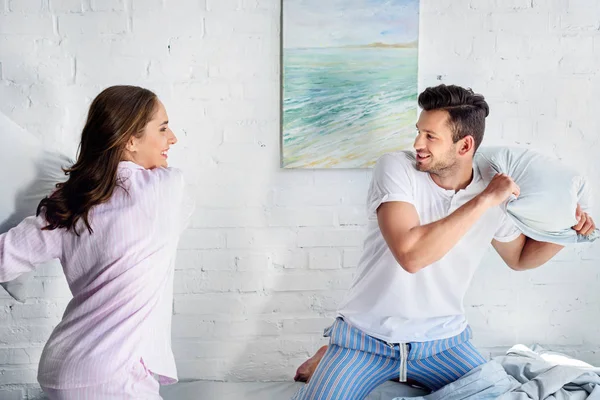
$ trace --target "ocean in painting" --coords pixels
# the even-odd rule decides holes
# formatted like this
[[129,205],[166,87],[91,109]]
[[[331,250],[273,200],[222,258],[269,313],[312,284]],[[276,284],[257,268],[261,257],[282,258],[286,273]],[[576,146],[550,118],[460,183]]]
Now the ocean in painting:
[[411,146],[415,135],[417,84],[417,48],[369,47],[284,49],[282,167],[287,168],[363,168],[372,166],[379,156],[387,152],[404,149]]

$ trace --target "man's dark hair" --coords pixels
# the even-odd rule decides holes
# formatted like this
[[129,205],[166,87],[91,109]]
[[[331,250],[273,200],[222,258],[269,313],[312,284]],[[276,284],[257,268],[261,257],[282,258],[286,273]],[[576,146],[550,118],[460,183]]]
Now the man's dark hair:
[[483,96],[475,93],[469,88],[466,89],[461,86],[440,84],[442,85],[426,88],[418,97],[418,103],[421,108],[428,111],[433,110],[444,110],[448,112],[450,129],[453,133],[453,143],[469,135],[473,137],[475,144],[475,151],[477,150],[483,139],[485,127],[485,119],[489,114],[489,107]]

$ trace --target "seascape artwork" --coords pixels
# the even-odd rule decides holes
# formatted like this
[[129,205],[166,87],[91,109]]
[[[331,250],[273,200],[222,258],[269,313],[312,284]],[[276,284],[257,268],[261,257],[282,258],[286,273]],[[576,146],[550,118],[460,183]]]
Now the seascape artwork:
[[281,164],[283,168],[369,168],[383,153],[410,148],[414,140],[417,111],[417,79],[419,0],[283,0],[282,113]]

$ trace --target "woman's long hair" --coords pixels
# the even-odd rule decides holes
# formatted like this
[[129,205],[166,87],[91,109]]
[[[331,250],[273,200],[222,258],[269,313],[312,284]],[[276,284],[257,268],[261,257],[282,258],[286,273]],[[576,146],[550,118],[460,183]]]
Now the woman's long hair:
[[48,224],[44,229],[51,230],[62,228],[72,231],[79,236],[77,225],[81,220],[91,235],[93,231],[89,218],[90,209],[109,200],[115,188],[119,184],[117,174],[119,162],[123,160],[125,146],[132,136],[141,137],[144,129],[156,110],[157,96],[149,90],[134,86],[112,86],[101,92],[93,101],[90,107],[86,123],[82,132],[77,161],[69,168],[63,169],[68,178],[67,182],[56,184],[57,190],[40,202],[37,209],[37,215],[43,214]]

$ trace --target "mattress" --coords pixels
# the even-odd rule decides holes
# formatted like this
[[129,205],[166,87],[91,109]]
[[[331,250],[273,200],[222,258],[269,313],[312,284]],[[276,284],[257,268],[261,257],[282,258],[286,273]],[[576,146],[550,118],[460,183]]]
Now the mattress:
[[[289,400],[293,395],[303,384],[294,382],[239,382],[191,381],[193,382],[181,382],[174,385],[162,386],[160,392],[164,400],[236,400],[240,399],[247,400]],[[394,382],[386,382],[368,396],[366,400],[389,400],[399,396],[422,396],[428,392],[407,385]]]

